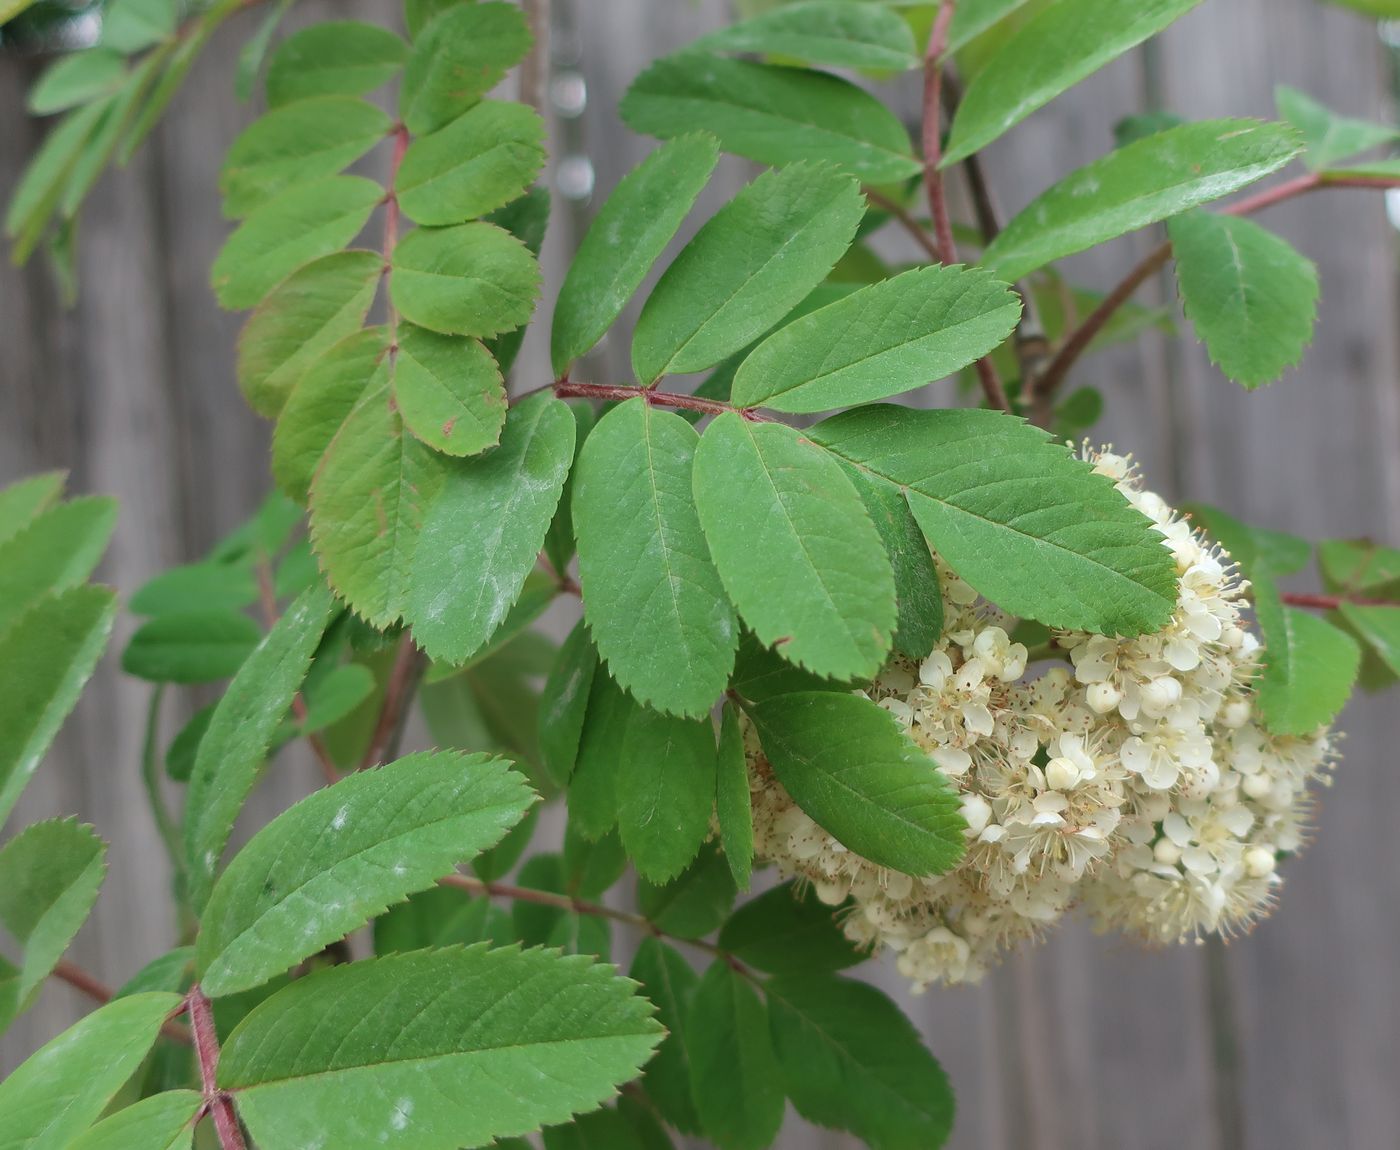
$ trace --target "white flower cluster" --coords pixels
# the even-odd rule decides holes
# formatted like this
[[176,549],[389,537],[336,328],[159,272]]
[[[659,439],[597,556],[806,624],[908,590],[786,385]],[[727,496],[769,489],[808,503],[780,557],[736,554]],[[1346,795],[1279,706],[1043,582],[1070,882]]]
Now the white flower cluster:
[[847,850],[791,802],[750,734],[749,758],[758,852],[786,874],[810,881],[819,897],[833,906],[852,899],[843,930],[861,944],[890,949],[914,987],[977,980],[1005,948],[1035,937],[1074,905],[1083,905],[1101,929],[1120,929],[1159,943],[1245,927],[1271,908],[1279,882],[1275,860],[1299,848],[1309,811],[1308,782],[1325,776],[1335,756],[1326,730],[1302,739],[1267,734],[1254,715],[1251,686],[1258,669],[1258,641],[1240,622],[1242,583],[1229,559],[1155,495],[1141,490],[1126,458],[1098,452],[1088,457],[1159,529],[1176,562],[1180,585],[1176,611],[1165,630],[1125,640],[1077,632],[1055,632],[1048,647],[1033,653],[1010,638],[1016,624],[940,564],[946,628],[938,647],[920,665],[896,656],[868,693],[898,720],[960,793],[969,850],[955,871],[920,879],[877,866]]

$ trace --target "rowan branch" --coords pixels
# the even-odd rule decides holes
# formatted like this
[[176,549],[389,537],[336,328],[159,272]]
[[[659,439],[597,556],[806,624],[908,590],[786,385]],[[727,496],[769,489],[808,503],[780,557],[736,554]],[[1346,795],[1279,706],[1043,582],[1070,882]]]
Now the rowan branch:
[[196,983],[189,991],[186,1001],[191,1023],[204,1100],[202,1110],[212,1115],[222,1150],[247,1150],[247,1145],[233,1104],[232,1095],[217,1086],[217,1068],[220,1051],[211,1002]]

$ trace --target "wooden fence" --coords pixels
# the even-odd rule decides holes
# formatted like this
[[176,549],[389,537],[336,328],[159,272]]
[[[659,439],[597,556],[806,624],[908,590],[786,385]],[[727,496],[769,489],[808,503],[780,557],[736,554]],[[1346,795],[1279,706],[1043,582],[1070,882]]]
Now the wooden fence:
[[[1393,697],[1358,700],[1344,716],[1346,758],[1317,815],[1315,845],[1289,866],[1280,912],[1233,944],[1145,952],[1074,925],[1006,964],[978,988],[931,992],[911,1009],[953,1076],[960,1103],[955,1147],[985,1150],[1316,1150],[1400,1145],[1400,912],[1400,726]],[[255,110],[231,100],[234,60],[253,16],[221,34],[165,123],[127,171],[103,178],[83,219],[79,305],[65,311],[45,268],[0,268],[0,481],[41,468],[71,468],[74,490],[116,493],[123,503],[118,534],[101,575],[127,593],[160,568],[195,556],[247,514],[267,488],[267,428],[247,411],[234,385],[232,344],[241,319],[216,309],[206,272],[225,232],[214,187],[223,149]],[[1087,360],[1076,378],[1100,386],[1112,400],[1102,435],[1140,458],[1153,487],[1171,497],[1217,502],[1250,521],[1315,537],[1367,534],[1400,544],[1400,337],[1394,232],[1379,195],[1339,190],[1273,209],[1267,220],[1320,264],[1323,293],[1317,339],[1300,369],[1252,397],[1220,378],[1190,337],[1147,336],[1138,347]],[[1274,85],[1292,83],[1347,114],[1391,118],[1388,50],[1374,23],[1311,0],[1210,0],[1148,49],[1117,62],[994,145],[989,165],[1006,212],[1110,146],[1112,121],[1131,109],[1164,107],[1190,117],[1271,113]],[[76,957],[104,978],[118,982],[171,943],[162,856],[137,775],[146,688],[119,676],[110,653],[23,803],[17,821],[76,811],[111,840],[111,872],[95,915],[76,943]],[[588,108],[566,128],[605,191],[650,145],[622,130],[615,102],[641,66],[725,18],[721,0],[556,0],[555,58],[586,81]],[[40,62],[0,55],[0,194],[6,195],[42,133],[22,112],[22,97]],[[0,1046],[0,1071],[73,1019],[83,1006],[65,986],[52,986]],[[266,817],[312,785],[310,766],[289,754],[255,796],[255,814]],[[1108,286],[1152,241],[1138,236],[1074,261],[1078,279]],[[545,259],[552,284],[587,210],[558,201]],[[384,18],[390,0],[305,0],[288,26],[335,14]],[[793,1122],[783,1147],[848,1147],[852,1141]],[[520,380],[543,380],[548,363],[537,332],[521,360]],[[727,160],[709,207],[746,177],[744,166]],[[585,171],[576,161],[563,177],[576,185]],[[622,348],[603,352],[620,373]],[[904,997],[890,970],[876,976]]]

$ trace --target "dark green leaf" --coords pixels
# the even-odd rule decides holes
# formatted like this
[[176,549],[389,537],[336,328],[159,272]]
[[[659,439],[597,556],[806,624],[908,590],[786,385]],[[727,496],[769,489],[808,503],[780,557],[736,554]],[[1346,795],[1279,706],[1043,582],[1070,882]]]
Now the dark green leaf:
[[407,55],[407,47],[400,38],[387,29],[374,25],[351,21],[326,21],[295,32],[280,45],[270,60],[266,83],[268,102],[274,107],[310,97],[335,94],[362,95],[379,87],[398,73]]
[[699,978],[683,956],[661,940],[648,936],[639,945],[630,971],[631,977],[640,983],[644,994],[656,1006],[657,1020],[668,1031],[647,1068],[641,1085],[667,1122],[683,1133],[695,1135],[701,1132],[692,1097],[688,1026],[691,1003]]
[[765,753],[778,779],[803,811],[847,848],[881,866],[912,875],[939,874],[951,868],[963,854],[963,822],[955,790],[949,786],[926,753],[917,746],[889,713],[865,698],[852,694],[810,692],[780,696],[749,708]]
[[531,45],[531,33],[520,7],[495,0],[485,2],[455,5],[438,14],[417,35],[405,69],[399,99],[400,115],[410,131],[419,136],[440,129],[472,106],[504,76],[507,70],[524,58]]
[[138,628],[122,653],[121,666],[127,673],[149,681],[191,684],[212,682],[232,676],[258,644],[262,632],[247,615],[227,610],[175,612],[156,616]]
[[598,899],[621,878],[627,868],[627,857],[618,834],[610,833],[595,841],[589,841],[570,826],[565,833],[563,854],[564,884],[567,893],[577,898]]
[[638,903],[648,920],[672,937],[698,938],[717,929],[728,914],[736,898],[736,889],[726,861],[714,846],[706,844],[692,864],[674,880],[661,885],[654,884],[643,878],[638,882]]
[[715,808],[722,849],[736,887],[745,891],[749,889],[754,853],[754,837],[748,767],[743,730],[739,714],[732,702],[725,702],[717,755]]
[[643,1143],[631,1125],[615,1110],[605,1109],[581,1116],[569,1125],[550,1128],[543,1132],[544,1150],[645,1150]]
[[849,692],[857,683],[821,677],[793,665],[766,646],[749,630],[742,635],[730,687],[743,701],[760,702],[778,695],[820,690]]
[[408,234],[395,248],[389,282],[390,295],[406,320],[440,333],[487,337],[518,327],[528,322],[539,290],[540,274],[536,261],[524,244],[503,229],[482,221],[448,228],[418,228]]
[[486,898],[472,898],[459,889],[439,886],[417,893],[392,908],[374,921],[374,951],[378,955],[419,950],[424,948],[487,942],[496,946],[507,946],[514,940],[509,913]]
[[724,925],[719,937],[720,946],[745,962],[761,970],[780,975],[823,973],[845,969],[861,963],[867,956],[845,937],[837,923],[837,911],[816,898],[810,889],[802,890],[794,883],[786,883],[768,891],[738,908]]
[[662,714],[646,707],[636,707],[628,721],[616,776],[617,820],[623,844],[641,876],[658,883],[668,882],[690,863],[709,832],[715,792],[715,740],[710,718],[690,719]]
[[783,657],[818,674],[849,677],[874,675],[885,658],[896,621],[894,582],[889,561],[862,502],[838,463],[793,429],[781,424],[750,422],[731,412],[716,419],[703,435],[694,466],[696,504],[709,546],[725,587],[746,622],[765,643],[778,646]]
[[555,783],[564,784],[573,772],[578,758],[591,690],[598,664],[598,657],[584,623],[580,620],[563,645],[541,693],[539,742],[545,767]]
[[623,759],[623,745],[629,723],[639,705],[617,685],[605,667],[599,666],[594,674],[578,749],[577,761],[568,789],[569,823],[587,838],[596,839],[608,833],[617,823],[617,781]]
[[781,170],[763,173],[707,222],[664,273],[643,308],[633,339],[632,361],[639,380],[649,383],[666,374],[707,369],[756,338],[785,315],[825,277],[848,246],[865,208],[856,181],[827,165],[794,164]]

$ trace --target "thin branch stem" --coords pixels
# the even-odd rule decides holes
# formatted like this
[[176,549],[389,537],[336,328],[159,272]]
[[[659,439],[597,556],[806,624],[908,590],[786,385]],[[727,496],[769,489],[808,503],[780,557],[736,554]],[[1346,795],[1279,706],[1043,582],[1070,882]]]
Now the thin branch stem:
[[887,212],[916,242],[929,258],[935,262],[942,262],[941,255],[936,242],[930,234],[911,213],[896,201],[873,188],[865,187],[864,193],[868,201],[873,205]]
[[190,990],[186,998],[199,1068],[204,1101],[204,1110],[212,1115],[222,1150],[247,1150],[247,1145],[230,1094],[217,1086],[217,1068],[220,1051],[211,1002],[196,983]]
[[[100,1005],[104,1005],[115,997],[115,990],[76,964],[62,958],[51,971],[51,976],[71,986]],[[192,1036],[186,1028],[173,1021],[168,1021],[162,1025],[161,1033],[173,1040],[189,1046],[192,1042]]]
[[592,398],[607,401],[622,401],[641,396],[651,405],[694,411],[704,414],[717,415],[733,411],[752,422],[774,422],[772,418],[749,408],[744,408],[720,401],[694,396],[659,391],[635,386],[591,384],[562,380],[551,385],[556,395],[563,398],[574,397]]
[[410,703],[425,669],[425,660],[409,635],[405,634],[401,641],[386,689],[385,698],[370,741],[359,766],[361,770],[372,767],[392,758],[406,720]]

